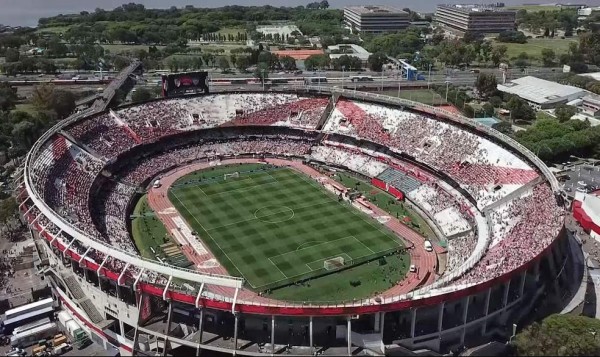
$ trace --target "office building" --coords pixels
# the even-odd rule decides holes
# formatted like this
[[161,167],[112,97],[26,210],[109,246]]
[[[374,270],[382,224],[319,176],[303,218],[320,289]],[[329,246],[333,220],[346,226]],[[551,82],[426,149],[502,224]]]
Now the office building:
[[368,6],[353,6],[344,8],[344,14],[345,22],[354,32],[373,33],[395,32],[407,28],[410,24],[409,13],[396,8],[388,6],[370,5]]
[[461,35],[468,33],[493,34],[516,29],[516,12],[499,8],[495,6],[465,5],[438,5],[435,15],[435,21],[437,25],[453,33]]

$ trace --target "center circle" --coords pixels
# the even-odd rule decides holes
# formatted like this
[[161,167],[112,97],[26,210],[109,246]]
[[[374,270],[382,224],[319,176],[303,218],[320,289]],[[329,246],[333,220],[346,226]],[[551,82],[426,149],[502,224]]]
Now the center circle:
[[262,222],[269,223],[279,223],[287,221],[292,219],[295,215],[294,211],[290,207],[284,206],[266,206],[256,210],[254,214],[255,218]]

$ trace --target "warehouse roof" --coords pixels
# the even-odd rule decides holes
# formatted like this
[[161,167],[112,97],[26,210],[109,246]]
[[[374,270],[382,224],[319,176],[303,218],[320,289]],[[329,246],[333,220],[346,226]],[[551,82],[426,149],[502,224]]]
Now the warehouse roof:
[[513,80],[508,83],[497,85],[498,90],[516,95],[526,100],[539,104],[554,102],[570,97],[579,95],[583,96],[586,92],[583,89],[571,86],[565,85],[531,76],[528,76]]

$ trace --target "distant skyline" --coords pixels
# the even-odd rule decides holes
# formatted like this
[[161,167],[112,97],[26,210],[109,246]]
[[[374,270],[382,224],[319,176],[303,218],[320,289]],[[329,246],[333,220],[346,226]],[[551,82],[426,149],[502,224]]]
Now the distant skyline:
[[[288,6],[305,5],[312,1],[283,0],[159,0],[35,0],[0,0],[0,24],[15,26],[37,26],[38,18],[54,16],[60,14],[78,13],[82,11],[94,11],[96,7],[111,10],[125,3],[133,2],[143,4],[149,8],[167,8],[171,6],[182,7],[186,5],[192,5],[196,7],[218,7],[230,5],[240,5],[244,6],[257,5]],[[407,7],[416,11],[434,12],[436,4],[443,3],[475,3],[484,4],[491,3],[502,0],[491,1],[477,0],[473,1],[457,0],[409,0],[405,1],[393,0],[375,0],[366,2],[367,4],[390,5],[402,8]],[[364,5],[365,1],[355,0],[329,0],[330,7],[339,8],[350,5]],[[552,3],[554,2],[514,0],[504,0],[505,5],[516,5],[524,3]],[[600,0],[570,1],[576,3],[584,3],[590,5],[600,6]]]

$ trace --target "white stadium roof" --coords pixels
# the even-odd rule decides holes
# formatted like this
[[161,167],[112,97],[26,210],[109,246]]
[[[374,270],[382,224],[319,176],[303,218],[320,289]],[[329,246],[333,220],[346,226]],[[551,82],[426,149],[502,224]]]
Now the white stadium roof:
[[531,76],[519,78],[505,84],[498,84],[497,89],[503,92],[514,94],[528,101],[538,104],[543,104],[557,102],[564,100],[570,101],[577,98],[583,97],[587,92],[583,89],[561,84]]

